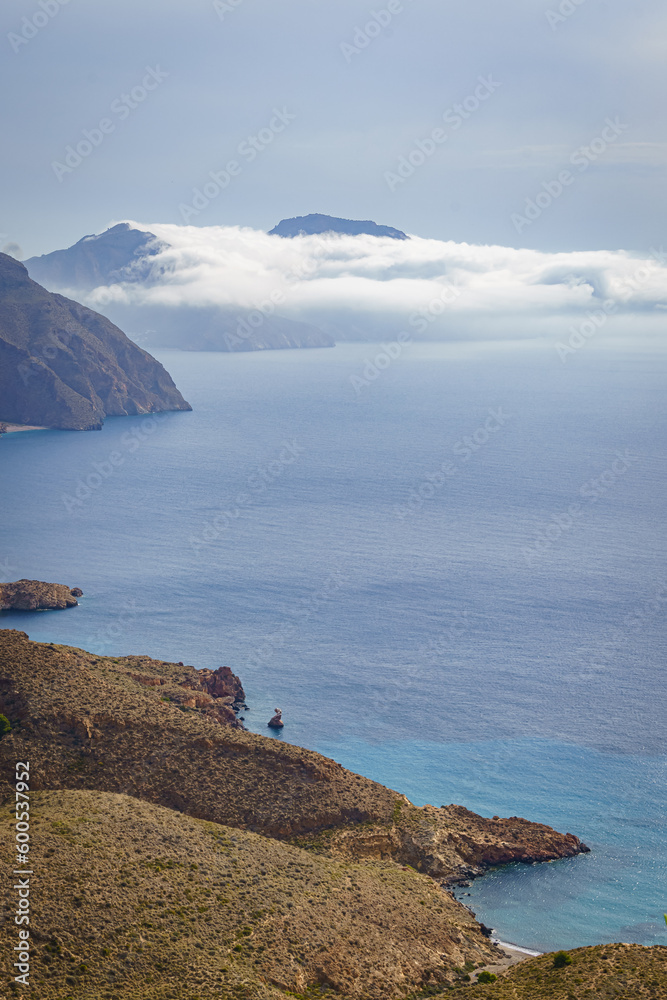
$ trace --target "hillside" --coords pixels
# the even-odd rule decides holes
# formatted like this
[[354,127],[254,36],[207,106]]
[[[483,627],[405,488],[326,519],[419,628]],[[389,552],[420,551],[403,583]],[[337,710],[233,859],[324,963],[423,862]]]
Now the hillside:
[[0,420],[59,429],[83,430],[100,429],[105,416],[191,409],[161,364],[126,337],[124,333],[103,316],[63,296],[51,293],[30,278],[25,267],[8,255],[0,254]]
[[221,710],[231,704],[218,696],[212,672],[137,656],[117,658],[99,657],[78,649],[31,642],[25,633],[3,629],[0,633],[0,711],[10,719],[14,731],[0,742],[0,760],[31,759],[38,788],[85,788],[124,793],[204,819],[284,839],[299,837],[311,847],[353,857],[394,858],[443,879],[463,877],[470,871],[513,860],[534,861],[573,856],[588,849],[577,838],[522,819],[488,820],[457,806],[416,808],[395,791],[348,771],[322,755],[234,727],[236,719]]
[[592,947],[573,949],[568,954],[572,963],[562,968],[554,968],[554,953],[530,959],[515,966],[504,976],[500,976],[495,983],[474,985],[461,984],[446,996],[468,1000],[665,1000],[667,996],[667,947],[661,946],[646,947],[635,944],[614,943]]
[[[240,680],[226,667],[202,670],[141,656],[101,657],[70,647],[31,642],[23,631],[0,630],[0,711],[13,727],[0,741],[2,768],[0,841],[9,849],[13,792],[7,780],[17,759],[31,761],[31,857],[39,860],[39,879],[33,888],[33,978],[40,1000],[209,1000],[276,1000],[289,994],[314,999],[329,992],[351,1000],[420,997],[465,988],[467,997],[528,998],[664,997],[664,949],[606,946],[607,960],[595,949],[578,949],[572,967],[555,971],[548,955],[506,971],[502,953],[470,913],[448,890],[446,885],[497,863],[565,858],[588,850],[577,838],[519,818],[484,819],[459,806],[417,808],[400,795],[313,752],[243,730],[235,716],[245,697]],[[476,985],[470,982],[485,967],[502,972],[497,983]],[[13,926],[5,921],[0,936],[11,940]]]

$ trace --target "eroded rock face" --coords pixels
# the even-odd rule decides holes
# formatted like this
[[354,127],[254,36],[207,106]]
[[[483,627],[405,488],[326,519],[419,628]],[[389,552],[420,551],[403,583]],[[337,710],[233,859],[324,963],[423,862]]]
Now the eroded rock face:
[[48,610],[59,610],[78,605],[77,598],[84,594],[79,587],[71,590],[66,585],[23,579],[16,582],[0,585],[0,610],[18,610],[25,611]]
[[386,825],[341,831],[331,839],[331,849],[348,857],[384,859],[392,857],[448,885],[481,875],[491,867],[517,862],[528,863],[551,861],[590,852],[589,848],[577,837],[570,833],[562,834],[548,826],[518,817],[486,819],[461,806],[451,805],[438,808],[428,805],[417,809],[404,798],[397,803],[391,828]]
[[233,704],[245,704],[245,694],[240,680],[227,665],[213,671],[206,668],[198,670],[196,678],[191,682],[215,698],[231,698]]

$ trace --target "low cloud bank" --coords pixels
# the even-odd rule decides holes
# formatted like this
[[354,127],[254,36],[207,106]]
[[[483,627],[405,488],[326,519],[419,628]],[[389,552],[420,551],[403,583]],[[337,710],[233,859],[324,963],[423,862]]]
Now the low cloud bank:
[[589,314],[614,317],[617,333],[656,336],[663,332],[667,299],[667,252],[658,246],[642,257],[622,250],[552,253],[498,246],[480,246],[412,237],[406,241],[365,236],[319,235],[285,239],[248,228],[184,226],[130,222],[131,226],[154,233],[165,246],[137,271],[137,280],[95,289],[86,300],[101,311],[116,307],[221,307],[238,311],[240,317],[252,310],[268,311],[318,324],[342,339],[381,338],[401,327],[416,338],[438,339],[556,336],[565,324],[583,319]]

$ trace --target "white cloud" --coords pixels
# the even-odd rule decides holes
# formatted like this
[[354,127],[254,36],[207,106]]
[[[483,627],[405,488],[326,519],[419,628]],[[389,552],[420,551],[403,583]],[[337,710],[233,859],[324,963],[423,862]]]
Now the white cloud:
[[420,310],[429,313],[428,336],[479,336],[478,330],[515,329],[523,336],[554,332],[554,321],[584,313],[608,298],[616,299],[619,314],[658,314],[667,302],[667,259],[658,254],[643,259],[624,251],[583,251],[563,253],[439,241],[413,237],[406,241],[360,236],[324,235],[285,239],[248,228],[181,226],[132,222],[135,227],[152,232],[167,245],[152,258],[148,279],[95,289],[86,301],[100,310],[110,305],[221,307],[249,310],[259,308],[273,295],[279,314],[326,324],[340,332],[352,322],[370,330],[404,324]]

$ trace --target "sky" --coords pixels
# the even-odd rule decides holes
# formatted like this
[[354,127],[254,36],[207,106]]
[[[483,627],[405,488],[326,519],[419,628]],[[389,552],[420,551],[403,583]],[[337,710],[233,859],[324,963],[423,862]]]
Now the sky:
[[152,219],[164,224],[271,229],[280,219],[313,212],[376,221],[427,239],[558,252],[624,249],[645,256],[666,242],[664,183],[667,149],[664,102],[667,61],[667,7],[659,0],[474,0],[464,4],[430,0],[178,0],[117,0],[112,4],[80,0],[5,0],[0,14],[1,84],[5,95],[1,151],[5,196],[0,222],[0,244],[21,258],[67,246],[119,219]]

